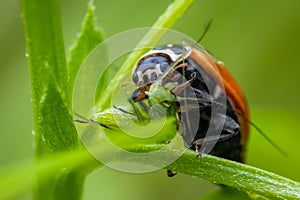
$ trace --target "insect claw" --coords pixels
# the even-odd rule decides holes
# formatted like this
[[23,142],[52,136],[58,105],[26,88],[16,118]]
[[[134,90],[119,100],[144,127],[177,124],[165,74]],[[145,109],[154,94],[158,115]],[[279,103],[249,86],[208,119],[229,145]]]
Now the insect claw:
[[202,154],[204,153],[201,152],[197,152],[199,153],[195,156],[198,157],[201,159],[202,159]]
[[170,177],[174,177],[177,173],[178,172],[174,172],[170,169],[168,169],[167,172],[167,176]]

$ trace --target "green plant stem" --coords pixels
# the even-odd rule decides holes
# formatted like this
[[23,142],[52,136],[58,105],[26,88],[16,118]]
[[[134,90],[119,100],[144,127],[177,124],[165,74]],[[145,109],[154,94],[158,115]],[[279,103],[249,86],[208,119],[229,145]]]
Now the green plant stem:
[[[40,179],[39,184],[44,185],[48,185],[49,181],[53,181],[54,178],[57,177],[57,172],[67,170],[66,166],[72,165],[73,169],[79,169],[78,172],[84,172],[83,176],[70,176],[74,177],[73,182],[69,182],[70,186],[65,189],[69,189],[63,193],[65,195],[58,198],[50,194],[46,190],[44,195],[39,197],[42,199],[77,199],[81,197],[76,195],[78,195],[77,191],[70,191],[71,185],[75,190],[78,186],[73,184],[79,181],[84,182],[83,178],[85,177],[86,171],[91,171],[97,166],[99,167],[101,164],[92,157],[91,157],[89,153],[83,150],[76,150],[72,152],[63,152],[52,154],[38,160],[33,164],[31,160],[19,161],[16,163],[11,163],[10,165],[1,167],[0,180],[0,199],[19,199],[25,192],[29,190],[35,182],[35,175],[38,174]],[[66,187],[58,187],[58,189],[62,189]],[[63,184],[66,182],[60,182]],[[50,197],[45,195],[51,195]]]
[[205,155],[200,159],[195,159],[191,157],[196,156],[195,152],[188,151],[174,163],[170,167],[176,171],[183,172],[187,174],[208,180],[217,183],[229,186],[238,190],[246,192],[250,194],[254,197],[257,196],[261,196],[266,197],[270,199],[300,199],[300,183],[291,180],[273,173],[250,166],[243,164],[207,155]]
[[[21,2],[29,62],[31,79],[33,109],[34,113],[35,149],[35,156],[36,162],[50,154],[57,152],[70,151],[80,148],[80,145],[71,114],[71,98],[65,55],[60,13],[59,0],[22,0]],[[69,162],[60,168],[56,168],[56,172],[46,183],[43,179],[42,174],[36,173],[36,181],[34,185],[34,199],[77,199],[81,197],[83,182],[83,174],[78,172]]]
[[[137,46],[136,49],[139,49],[143,47],[147,47],[153,45],[163,36],[167,29],[172,27],[184,13],[188,7],[192,4],[194,0],[176,0],[171,4],[170,4],[163,14],[159,18],[153,25],[152,27],[160,29],[151,29],[145,36]],[[122,79],[132,68],[137,59],[144,53],[144,50],[139,50],[131,53],[126,60],[111,82],[114,84],[109,84],[107,88],[101,97],[101,99],[96,101],[100,103],[96,106],[99,112],[105,109],[110,107],[109,103],[111,99],[112,94],[120,84],[120,82]]]
[[[262,196],[271,199],[288,199],[295,200],[300,198],[300,183],[294,181],[267,171],[243,164],[208,155],[203,155],[201,159],[196,152],[189,150],[181,152],[174,148],[156,144],[157,145],[145,145],[123,146],[125,150],[136,152],[143,152],[154,151],[167,153],[168,157],[177,156],[182,153],[181,157],[173,163],[164,168],[174,170],[178,172],[201,178],[217,183],[229,186],[238,190],[251,194],[252,197]],[[87,168],[92,169],[102,164],[96,161],[84,150],[77,151],[58,154],[46,159],[42,159],[35,165],[21,165],[22,169],[16,170],[17,169],[0,170],[6,173],[0,174],[0,190],[3,191],[0,195],[7,198],[15,195],[15,190],[5,190],[5,188],[12,188],[16,183],[25,181],[29,182],[33,180],[32,173],[35,170],[40,173],[44,181],[51,179],[57,170],[69,163],[71,163],[78,168]],[[105,155],[112,158],[111,161],[124,161],[125,163],[131,160],[131,157],[126,157],[122,154],[112,154],[109,150],[104,147],[99,146],[99,150]],[[165,157],[155,157],[155,159],[144,159],[141,156],[140,164],[156,166],[161,166],[165,161]],[[25,189],[21,184],[15,187],[22,187]]]

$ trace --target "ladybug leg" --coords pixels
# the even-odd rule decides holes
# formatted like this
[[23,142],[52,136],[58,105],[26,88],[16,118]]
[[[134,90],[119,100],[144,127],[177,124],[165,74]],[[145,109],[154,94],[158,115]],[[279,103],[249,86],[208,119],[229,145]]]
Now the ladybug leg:
[[197,157],[198,155],[201,159],[202,157],[202,155],[205,150],[205,147],[201,149],[203,143],[203,139],[199,139],[195,141],[194,141],[193,145],[195,150],[198,154]]
[[187,63],[183,63],[179,65],[177,65],[177,66],[173,68],[173,70],[177,70],[178,69],[187,67],[189,65]]
[[176,95],[182,92],[183,90],[189,86],[190,86],[190,85],[194,80],[195,79],[191,79],[189,80],[184,82],[179,85],[171,90],[172,93]]
[[[188,65],[187,63],[183,63],[179,65],[174,67],[174,69],[173,67],[169,73],[168,71],[168,73],[164,79],[164,82],[170,82],[168,81],[174,82],[178,80],[183,76],[175,70],[182,68],[186,68]],[[175,72],[176,72],[178,73],[174,75]]]
[[[209,144],[210,143],[219,143],[227,140],[239,134],[239,124],[234,121],[231,117],[226,115],[225,118],[223,129],[221,135],[213,136],[208,136],[204,138],[198,139],[193,142],[193,147],[194,147],[196,152],[198,152],[200,156],[205,152],[205,146]],[[215,123],[219,123],[218,121],[217,119]]]
[[173,177],[178,173],[171,171],[173,170],[169,169],[167,171],[167,176],[169,177]]
[[199,151],[203,143],[203,139],[199,139],[195,141],[194,142],[193,144],[196,152],[200,152]]
[[182,76],[182,75],[178,73],[178,74],[173,75],[175,76],[169,77],[168,76],[168,81],[173,82],[175,82],[179,80]]
[[204,145],[205,145],[212,142],[217,142],[215,141],[220,142],[225,141],[233,137],[239,133],[239,131],[235,131],[237,132],[229,134],[218,136],[213,136],[205,137],[205,141],[204,142],[204,138],[198,139],[193,142],[194,148],[195,146],[195,151],[198,152],[199,152],[199,151],[203,144]]

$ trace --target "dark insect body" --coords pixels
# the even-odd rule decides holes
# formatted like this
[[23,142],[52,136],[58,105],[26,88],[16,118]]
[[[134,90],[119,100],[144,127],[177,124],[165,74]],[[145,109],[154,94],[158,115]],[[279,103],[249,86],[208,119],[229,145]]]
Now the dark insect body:
[[[154,48],[140,58],[137,63],[133,71],[132,79],[138,88],[132,95],[131,99],[135,102],[142,102],[148,99],[149,105],[158,104],[164,105],[167,109],[176,111],[167,114],[176,114],[179,132],[185,142],[185,146],[200,153],[205,153],[205,147],[212,144],[209,154],[239,162],[243,162],[249,130],[248,111],[245,99],[237,83],[224,67],[222,63],[217,61],[208,53],[202,48],[186,41],[188,45],[167,45]],[[209,131],[213,134],[207,135]],[[219,133],[214,135],[214,131]]]

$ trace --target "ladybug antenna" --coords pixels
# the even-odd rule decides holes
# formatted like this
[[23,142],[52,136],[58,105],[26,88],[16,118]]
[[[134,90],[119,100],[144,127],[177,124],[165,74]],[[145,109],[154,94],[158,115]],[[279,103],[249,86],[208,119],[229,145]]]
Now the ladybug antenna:
[[208,31],[210,28],[213,20],[211,19],[206,25],[204,30],[201,35],[197,41],[197,43],[200,43],[205,36]]
[[[267,141],[278,151],[285,157],[287,157],[288,156],[286,152],[275,143],[268,135],[253,122],[247,118],[244,119],[251,125],[251,126],[255,128],[258,133]],[[237,114],[241,116],[242,116],[242,114],[238,112],[234,112]]]
[[136,86],[136,84],[132,82],[125,82],[121,84],[121,87],[125,87],[129,85]]
[[174,70],[174,69],[179,63],[184,61],[185,57],[184,59],[184,56],[179,56],[181,57],[177,58],[177,60],[175,60],[173,64],[161,75],[163,76],[160,76],[157,80],[161,82],[162,82],[164,78],[166,78],[167,75]]
[[75,116],[81,119],[76,119],[73,121],[80,123],[90,124],[94,124],[99,125],[105,128],[111,129],[110,127],[106,126],[106,125],[99,122],[95,120],[86,118],[83,116],[77,113],[74,113]]

